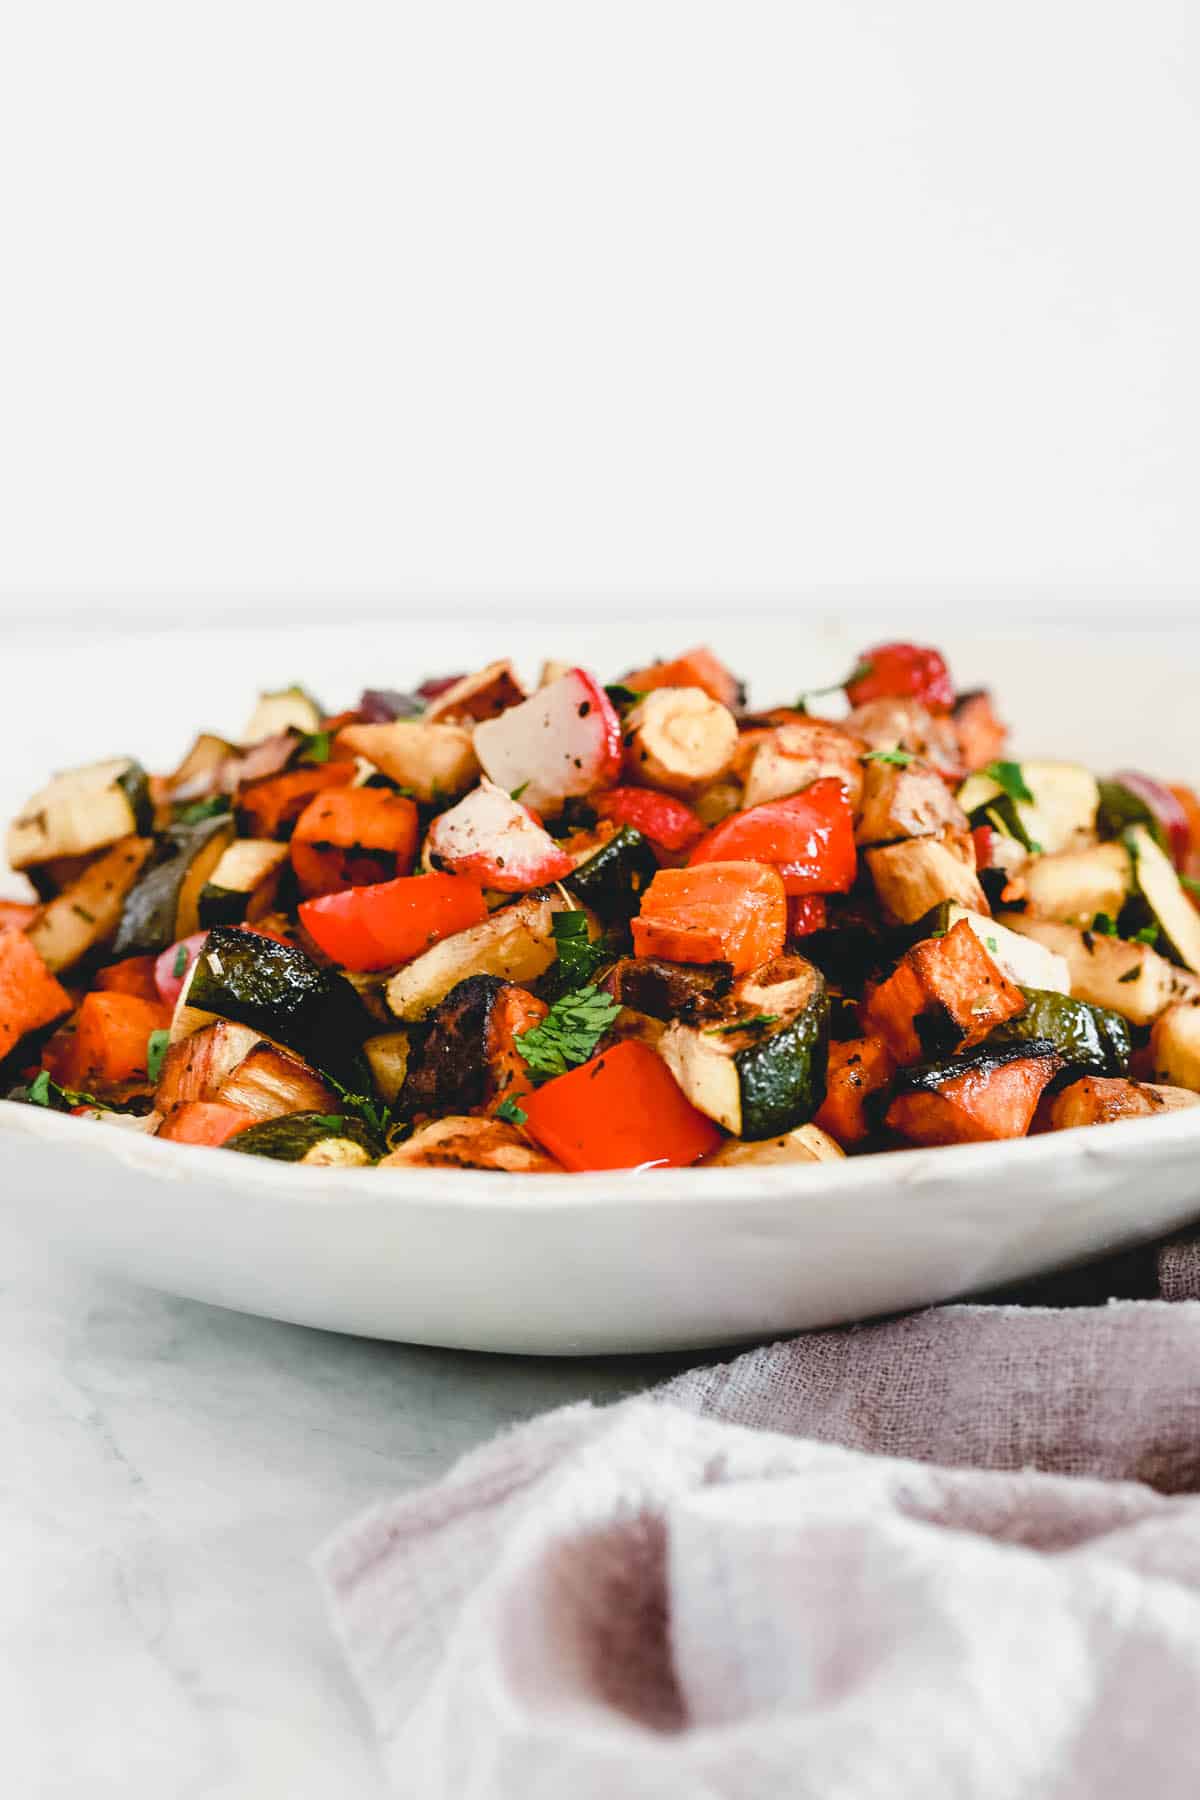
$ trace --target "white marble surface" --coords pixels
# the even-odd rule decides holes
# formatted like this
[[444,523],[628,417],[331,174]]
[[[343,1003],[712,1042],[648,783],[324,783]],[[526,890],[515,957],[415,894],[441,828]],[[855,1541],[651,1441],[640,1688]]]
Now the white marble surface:
[[372,1500],[434,1479],[460,1453],[514,1420],[579,1397],[607,1398],[657,1378],[675,1364],[548,1362],[424,1350],[311,1332],[120,1285],[46,1256],[4,1231],[0,1321],[4,1378],[0,1390],[0,1717],[6,1797],[28,1800],[375,1800],[384,1793],[364,1715],[323,1617],[307,1558],[329,1531]]

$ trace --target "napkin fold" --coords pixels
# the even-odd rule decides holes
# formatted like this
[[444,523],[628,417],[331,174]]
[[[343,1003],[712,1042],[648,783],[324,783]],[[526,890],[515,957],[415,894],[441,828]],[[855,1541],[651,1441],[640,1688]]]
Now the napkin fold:
[[[437,1486],[385,1503],[341,1533],[317,1559],[333,1620],[372,1713],[396,1791],[419,1800],[759,1800],[786,1794],[824,1800],[954,1796],[954,1800],[1105,1800],[1141,1791],[1169,1800],[1200,1788],[1200,1302],[1120,1301],[1101,1307],[949,1306],[872,1326],[812,1333],[680,1376],[649,1395],[601,1409],[575,1405],[513,1430],[463,1460]],[[1197,1292],[1200,1254],[1152,1252],[1165,1291]]]

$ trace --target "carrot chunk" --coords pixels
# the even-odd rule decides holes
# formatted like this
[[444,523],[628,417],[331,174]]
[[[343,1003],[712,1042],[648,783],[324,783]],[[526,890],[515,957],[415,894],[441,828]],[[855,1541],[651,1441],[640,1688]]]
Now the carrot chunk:
[[738,680],[709,648],[701,646],[667,662],[661,662],[633,672],[623,678],[623,685],[636,692],[647,691],[663,687],[685,687],[700,688],[714,700],[732,710],[736,710],[742,702],[742,689]]
[[506,1100],[521,1102],[532,1092],[528,1066],[516,1046],[516,1039],[522,1033],[537,1026],[547,1015],[549,1008],[545,1002],[515,984],[510,984],[497,994],[488,1013],[484,1049],[487,1074],[486,1086],[491,1098],[485,1110],[492,1112]]
[[71,999],[22,930],[10,926],[0,926],[0,1058],[6,1056],[24,1035],[53,1022],[71,1009]]
[[914,1144],[928,1146],[1016,1138],[1027,1134],[1043,1090],[1062,1065],[1057,1056],[1019,1058],[997,1066],[968,1067],[963,1074],[941,1083],[936,1091],[925,1089],[903,1092],[894,1098],[886,1114],[886,1126]]
[[728,962],[735,974],[746,973],[777,956],[783,951],[787,928],[787,899],[780,871],[764,863],[734,861],[659,870],[644,893],[640,911],[631,924],[636,955],[690,963]]
[[411,799],[383,788],[329,788],[309,801],[298,818],[291,838],[290,857],[301,890],[307,897],[385,881],[410,873],[416,851],[419,827],[417,808]]
[[169,1027],[171,1009],[127,993],[95,991],[86,995],[77,1013],[75,1037],[67,1058],[70,1070],[67,1086],[88,1090],[113,1088],[130,1081],[144,1081],[147,1077],[147,1046],[151,1032]]
[[156,1136],[176,1142],[218,1148],[240,1131],[256,1123],[256,1115],[248,1110],[217,1102],[191,1101],[178,1106],[159,1127]]
[[316,795],[332,788],[348,786],[354,778],[355,765],[350,759],[288,771],[253,782],[239,789],[236,802],[240,826],[246,835],[260,838],[281,839],[287,838],[304,810]]
[[157,958],[153,956],[132,957],[100,969],[97,973],[93,985],[99,991],[129,994],[152,1003],[157,1003],[162,999],[155,981],[155,969]]
[[873,1129],[868,1103],[888,1085],[894,1073],[894,1061],[885,1043],[878,1038],[861,1037],[829,1044],[826,1097],[813,1121],[845,1148],[864,1142]]
[[628,1039],[590,1061],[546,1083],[522,1102],[529,1134],[568,1170],[598,1170],[630,1168],[649,1163],[664,1166],[687,1166],[718,1147],[722,1136],[715,1126],[689,1102],[656,1052],[640,1041]]
[[966,1048],[982,1040],[993,1028],[1025,1011],[1026,1002],[1019,988],[1003,974],[966,920],[962,918],[944,937],[928,939],[910,948],[892,975],[868,996],[865,1016],[869,1028],[883,1037],[899,1062],[916,1062],[927,1053],[930,1031],[959,1039],[954,1048]]

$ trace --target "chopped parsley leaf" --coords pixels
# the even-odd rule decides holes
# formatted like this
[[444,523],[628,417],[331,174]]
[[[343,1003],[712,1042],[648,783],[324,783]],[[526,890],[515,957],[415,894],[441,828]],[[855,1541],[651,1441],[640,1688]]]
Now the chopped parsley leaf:
[[618,1002],[595,987],[588,985],[573,990],[556,1000],[546,1017],[536,1026],[518,1035],[515,1040],[518,1051],[532,1074],[540,1080],[550,1079],[588,1061],[621,1009]]
[[998,943],[995,937],[988,935],[984,941],[987,949],[994,954],[998,953]]
[[495,1118],[517,1126],[524,1126],[527,1121],[527,1114],[510,1098],[505,1097],[496,1108]]
[[512,790],[510,790],[510,797],[515,801],[519,802],[522,796],[529,787],[529,781],[525,780]]
[[299,763],[317,765],[328,763],[331,755],[332,735],[327,729],[306,735],[302,740],[298,750],[296,759]]
[[919,760],[915,755],[898,748],[887,750],[873,750],[866,753],[860,760],[864,762],[875,762],[904,768]]
[[1152,923],[1142,928],[1133,934],[1129,941],[1154,947],[1158,940],[1160,933],[1160,926]]
[[1021,764],[1011,761],[994,761],[986,765],[982,773],[996,783],[1011,800],[1033,804],[1034,797],[1025,780]]
[[91,1094],[65,1088],[54,1082],[47,1071],[42,1069],[25,1092],[26,1103],[55,1110],[66,1110],[78,1106],[92,1106],[99,1107],[103,1104]]
[[385,1103],[373,1097],[352,1092],[331,1076],[327,1075],[323,1078],[335,1090],[347,1113],[361,1120],[380,1141],[390,1147],[397,1125],[392,1109]]
[[146,1067],[148,1080],[153,1084],[157,1084],[170,1041],[170,1032],[164,1028],[151,1032],[147,1041]]
[[1191,894],[1195,896],[1200,896],[1200,880],[1185,874],[1180,874],[1179,879],[1182,886]]
[[643,700],[649,690],[634,690],[621,683],[606,685],[604,690],[607,697],[620,714],[628,712]]
[[1115,938],[1119,936],[1118,929],[1116,923],[1107,913],[1101,912],[1095,916],[1091,929],[1096,934]]
[[340,1115],[313,1115],[313,1122],[332,1135],[344,1135],[345,1119]]
[[186,944],[181,942],[177,947],[172,966],[172,974],[175,979],[180,979],[185,973],[188,967],[189,953]]
[[552,918],[552,928],[557,950],[558,968],[565,988],[579,988],[589,983],[598,969],[610,956],[603,938],[592,943],[586,914],[578,909],[555,913]]

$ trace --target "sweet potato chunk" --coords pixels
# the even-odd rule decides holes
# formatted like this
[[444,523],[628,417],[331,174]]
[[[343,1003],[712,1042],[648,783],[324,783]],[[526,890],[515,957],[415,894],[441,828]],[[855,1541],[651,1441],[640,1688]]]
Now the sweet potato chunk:
[[893,1077],[895,1064],[886,1044],[881,1038],[859,1037],[829,1045],[826,1098],[815,1116],[815,1123],[844,1147],[863,1143],[873,1130],[868,1103],[886,1087]]
[[0,1058],[5,1057],[25,1034],[51,1023],[70,1009],[70,997],[47,967],[24,931],[6,925],[0,928]]
[[1026,1003],[1019,987],[1006,977],[966,920],[962,919],[943,937],[926,939],[908,951],[892,976],[869,995],[865,1016],[870,1029],[883,1037],[898,1062],[917,1062],[939,1039],[944,1047],[966,1048],[982,1040],[993,1028],[1024,1012]]
[[699,963],[727,962],[734,974],[747,973],[783,951],[787,926],[787,904],[783,880],[776,869],[763,863],[732,861],[706,863],[684,869],[660,869],[643,896],[640,912],[631,925],[636,955],[678,962]]
[[915,1145],[932,1146],[1023,1137],[1028,1132],[1044,1088],[1062,1066],[1059,1058],[1052,1056],[1017,1058],[1001,1064],[967,1066],[963,1074],[941,1081],[938,1086],[911,1089],[897,1094],[887,1110],[886,1126]]

